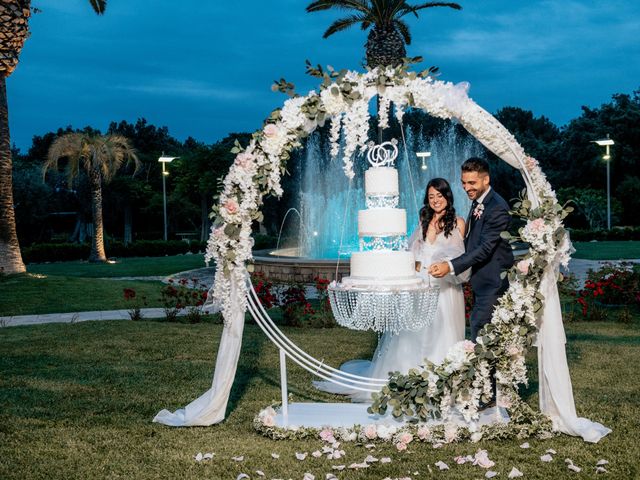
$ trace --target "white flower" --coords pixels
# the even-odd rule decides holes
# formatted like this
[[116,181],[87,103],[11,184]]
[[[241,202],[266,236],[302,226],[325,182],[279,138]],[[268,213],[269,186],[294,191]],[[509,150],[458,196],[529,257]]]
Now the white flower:
[[445,463],[441,461],[439,461],[435,463],[435,466],[439,468],[441,470],[449,470],[449,466]]

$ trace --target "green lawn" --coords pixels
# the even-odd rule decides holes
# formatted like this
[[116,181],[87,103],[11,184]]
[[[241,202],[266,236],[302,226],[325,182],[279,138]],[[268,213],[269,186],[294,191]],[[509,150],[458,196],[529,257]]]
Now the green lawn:
[[165,276],[183,271],[205,267],[204,254],[183,255],[159,257],[141,257],[119,258],[115,264],[90,263],[85,261],[60,262],[43,264],[28,264],[27,270],[32,273],[67,276],[96,278],[142,276]]
[[[0,328],[0,479],[136,478],[235,479],[241,472],[259,478],[254,471],[263,470],[268,478],[301,478],[306,471],[323,480],[333,465],[360,462],[369,454],[392,457],[391,464],[376,464],[366,471],[333,472],[341,479],[363,479],[393,477],[467,479],[484,478],[484,470],[467,465],[457,466],[452,457],[474,453],[479,448],[486,448],[503,480],[514,465],[524,473],[526,479],[595,478],[594,465],[601,457],[609,460],[609,474],[598,477],[616,479],[639,479],[640,389],[637,380],[637,360],[640,355],[639,318],[634,324],[578,323],[568,325],[568,352],[578,413],[612,427],[613,433],[595,446],[565,435],[545,441],[528,439],[532,449],[519,449],[520,440],[457,444],[435,449],[425,444],[411,443],[407,451],[399,454],[391,445],[380,445],[372,452],[353,444],[343,444],[347,457],[336,461],[309,457],[301,462],[295,459],[295,452],[311,452],[322,447],[319,440],[273,442],[255,433],[250,422],[255,414],[280,396],[277,350],[254,324],[246,326],[237,377],[228,407],[228,419],[216,426],[177,429],[150,423],[159,409],[182,407],[209,387],[222,326],[207,324],[187,325],[150,322],[95,322]],[[371,356],[375,345],[375,334],[338,330],[284,329],[288,336],[310,353],[334,365],[351,358]],[[289,388],[296,401],[334,400],[338,398],[315,391],[310,385],[311,375],[299,368],[289,366]],[[531,385],[525,394],[531,404],[537,403],[537,383],[533,367]],[[199,452],[215,452],[214,461],[198,464],[191,457]],[[578,475],[567,470],[563,459],[570,458],[584,470]],[[551,463],[542,463],[539,458],[550,447],[558,452]],[[442,459],[452,470],[440,473],[433,464]],[[231,461],[231,456],[245,455],[242,462]],[[278,461],[271,457],[272,451],[281,455]]]
[[136,291],[138,296],[146,296],[149,307],[161,307],[160,294],[163,284],[158,281],[128,281],[33,274],[28,273],[18,275],[0,276],[0,316],[90,311],[103,310],[127,309],[132,306],[124,299],[123,288],[132,288]]
[[596,260],[640,259],[640,241],[600,241],[598,242],[574,242],[573,244],[576,251],[573,255],[574,258]]

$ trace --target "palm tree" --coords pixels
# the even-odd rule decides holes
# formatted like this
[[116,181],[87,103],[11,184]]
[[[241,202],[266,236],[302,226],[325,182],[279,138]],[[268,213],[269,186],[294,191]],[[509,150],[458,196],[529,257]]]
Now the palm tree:
[[130,161],[135,162],[136,171],[140,164],[135,151],[126,137],[119,135],[96,135],[85,133],[69,133],[57,138],[50,146],[47,160],[43,166],[43,175],[51,168],[58,170],[59,159],[64,158],[68,159],[67,172],[70,185],[79,174],[81,168],[86,171],[91,190],[92,213],[93,227],[92,246],[89,261],[94,262],[107,262],[104,246],[104,235],[102,209],[102,182],[107,183],[112,180],[119,168]]
[[[30,0],[1,0],[0,5],[0,273],[20,273],[26,270],[21,255],[16,229],[13,198],[11,143],[10,139],[8,109],[6,87],[6,79],[16,68],[23,45],[29,34],[28,21],[31,13]],[[106,0],[88,0],[96,14],[103,14],[106,8]]]
[[418,11],[423,9],[437,7],[447,7],[459,10],[463,8],[458,4],[449,2],[428,2],[412,5],[405,0],[316,0],[306,7],[307,12],[313,12],[334,8],[353,12],[352,14],[337,20],[325,31],[323,38],[327,38],[337,32],[342,31],[359,23],[362,30],[366,30],[373,26],[368,35],[367,41],[365,45],[367,65],[372,68],[379,66],[395,66],[401,64],[403,58],[407,56],[405,46],[411,44],[411,36],[408,24],[401,18],[411,13],[418,17]]

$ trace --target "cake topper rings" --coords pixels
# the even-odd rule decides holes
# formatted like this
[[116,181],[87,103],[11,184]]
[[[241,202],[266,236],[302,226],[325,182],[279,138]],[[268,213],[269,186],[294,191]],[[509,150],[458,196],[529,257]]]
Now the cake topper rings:
[[392,166],[398,154],[398,149],[395,143],[390,141],[388,141],[378,145],[371,145],[368,150],[367,157],[369,162],[373,167]]

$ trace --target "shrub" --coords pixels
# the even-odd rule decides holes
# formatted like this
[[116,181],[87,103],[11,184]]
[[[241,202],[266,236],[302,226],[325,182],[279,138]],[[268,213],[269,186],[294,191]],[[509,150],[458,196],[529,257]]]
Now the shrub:
[[590,270],[583,289],[578,292],[577,301],[581,306],[583,318],[591,320],[602,320],[608,317],[604,307],[617,306],[629,306],[640,304],[640,266],[627,262],[622,262],[618,264],[605,264],[597,271]]
[[143,319],[143,315],[141,311],[141,306],[147,306],[146,296],[138,296],[135,290],[131,288],[124,288],[123,291],[124,297],[127,302],[131,304],[131,306],[128,311],[129,316],[132,321],[139,321]]
[[178,318],[178,314],[181,310],[186,309],[185,320],[189,323],[200,323],[202,320],[202,306],[206,300],[208,291],[204,284],[199,284],[197,279],[182,279],[177,282],[169,279],[169,285],[165,286],[161,291],[161,301],[164,309],[166,320],[170,322],[175,322]]
[[[202,252],[206,247],[205,242],[193,241],[189,244],[180,240],[141,240],[125,245],[118,241],[109,241],[104,244],[108,257],[138,257],[171,256],[181,254]],[[84,260],[89,257],[91,246],[87,243],[83,244],[71,243],[47,243],[45,244],[34,244],[22,249],[23,260],[27,263],[37,263],[59,261]]]

